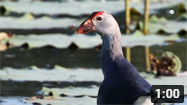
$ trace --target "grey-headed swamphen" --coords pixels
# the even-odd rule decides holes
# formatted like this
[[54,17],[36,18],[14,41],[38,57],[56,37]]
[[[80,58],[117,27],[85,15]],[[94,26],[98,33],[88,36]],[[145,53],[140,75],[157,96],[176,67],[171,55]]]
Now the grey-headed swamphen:
[[125,59],[122,51],[121,38],[121,33],[118,24],[111,14],[101,11],[97,12],[93,12],[79,27],[77,33],[79,34],[86,33],[94,31],[100,35],[103,42],[102,44],[101,57],[101,62],[104,79],[101,85],[98,93],[97,102],[98,105],[104,105],[108,104],[113,105],[123,105],[127,104],[140,105],[153,105],[153,103],[151,103],[151,99],[149,95],[151,91],[151,85],[143,78],[132,64]]

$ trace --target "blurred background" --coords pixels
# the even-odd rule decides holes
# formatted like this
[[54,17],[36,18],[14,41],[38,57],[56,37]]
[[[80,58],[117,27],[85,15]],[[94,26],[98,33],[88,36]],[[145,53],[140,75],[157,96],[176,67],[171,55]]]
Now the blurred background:
[[[112,14],[117,21],[121,30],[122,36],[122,43],[124,55],[137,69],[144,78],[153,85],[184,85],[185,89],[185,95],[187,95],[187,45],[186,41],[187,33],[187,4],[186,0],[0,0],[0,81],[0,104],[3,105],[89,105],[95,105],[98,90],[103,78],[100,62],[100,56],[102,41],[100,37],[95,33],[90,33],[77,36],[76,31],[78,27],[92,12],[99,11],[104,11]],[[183,105],[187,104],[187,96],[185,96],[185,103],[175,104],[171,105]]]

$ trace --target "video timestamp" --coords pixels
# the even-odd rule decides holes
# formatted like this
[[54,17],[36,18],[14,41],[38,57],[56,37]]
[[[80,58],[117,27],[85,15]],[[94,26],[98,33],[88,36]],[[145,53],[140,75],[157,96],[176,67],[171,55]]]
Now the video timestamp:
[[151,97],[151,101],[154,103],[183,103],[184,101],[184,86],[182,85],[152,85],[152,91],[153,93]]

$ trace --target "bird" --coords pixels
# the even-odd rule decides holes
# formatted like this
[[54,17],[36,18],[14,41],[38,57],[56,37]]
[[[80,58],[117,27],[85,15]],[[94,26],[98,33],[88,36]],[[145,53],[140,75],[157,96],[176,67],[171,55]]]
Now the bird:
[[143,78],[132,64],[126,60],[123,54],[121,40],[121,34],[119,26],[114,17],[110,14],[106,12],[102,11],[98,11],[94,12],[79,26],[77,30],[77,34],[82,34],[91,32],[95,32],[100,35],[102,40],[101,59],[101,66],[104,77],[104,78],[99,89],[97,99],[97,105],[129,105],[155,105],[151,101],[150,95],[151,91],[151,85]]

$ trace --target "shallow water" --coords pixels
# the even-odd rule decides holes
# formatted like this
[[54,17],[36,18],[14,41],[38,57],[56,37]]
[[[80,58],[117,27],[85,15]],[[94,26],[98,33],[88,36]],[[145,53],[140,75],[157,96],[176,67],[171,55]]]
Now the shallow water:
[[[95,48],[83,49],[77,47],[73,48],[69,47],[65,49],[57,48],[50,46],[49,47],[37,48],[30,49],[19,47],[12,48],[7,50],[3,52],[1,52],[1,60],[4,62],[1,62],[1,69],[6,68],[4,67],[18,68],[20,69],[33,66],[33,65],[40,68],[53,69],[55,65],[59,65],[63,67],[72,68],[101,68],[100,61],[100,51],[101,51],[99,46]],[[162,52],[169,51],[173,52],[173,53],[179,57],[182,63],[182,71],[183,71],[187,70],[186,51],[186,41],[182,42],[172,43],[164,43],[167,45],[159,46],[154,46],[150,47],[150,53],[154,54],[157,58],[161,59]],[[138,71],[145,71],[146,67],[145,66],[145,48],[140,46],[135,47],[131,48],[131,63],[136,67]],[[122,48],[123,50],[124,55],[126,55],[126,48]],[[37,39],[32,39],[35,40]]]
[[[59,100],[51,102],[52,101],[38,101],[41,102],[46,103],[41,105],[46,105],[50,103],[53,103],[50,105],[63,105],[61,104],[66,105],[88,105],[89,102],[89,105],[96,105],[96,99],[92,98],[94,99],[91,98],[86,97],[82,98],[70,98],[66,100]],[[22,100],[27,98],[29,97],[1,97],[1,100],[4,101],[0,104],[3,105],[33,105],[34,101],[32,104],[32,102],[28,103],[23,102]],[[168,103],[162,105],[186,105],[187,103],[187,96],[185,96],[184,101],[184,103]]]
[[[122,32],[124,32],[124,1],[110,1],[102,4],[99,0],[89,0],[91,1],[84,0],[80,2],[73,0],[69,0],[65,2],[28,2],[21,0],[17,2],[1,2],[1,5],[3,5],[8,9],[8,13],[6,13],[1,18],[0,31],[12,32],[15,35],[12,39],[8,40],[11,45],[9,49],[1,53],[1,57],[0,74],[1,86],[0,88],[1,92],[0,105],[39,105],[40,102],[44,105],[50,104],[53,105],[95,105],[97,92],[103,79],[103,75],[101,69],[100,60],[101,40],[99,36],[94,36],[94,34],[90,36],[86,35],[75,35],[76,28],[88,15],[94,11],[102,10],[113,14],[119,24]],[[165,77],[161,76],[158,78],[154,78],[154,75],[148,74],[144,72],[146,68],[145,65],[144,46],[150,46],[150,52],[159,58],[161,57],[161,53],[165,51],[170,51],[179,56],[182,62],[182,71],[187,71],[186,54],[186,40],[183,38],[179,38],[179,35],[175,35],[181,31],[186,34],[187,27],[185,27],[186,22],[172,21],[168,19],[177,20],[178,12],[173,15],[169,13],[170,9],[176,8],[178,2],[184,3],[184,0],[173,0],[160,3],[158,2],[151,2],[150,13],[159,16],[165,16],[167,19],[163,22],[149,23],[151,35],[145,36],[141,33],[136,33],[133,35],[122,35],[122,41],[124,56],[126,52],[125,46],[131,47],[131,51],[132,63],[146,80],[155,85],[173,84],[178,85],[185,85],[185,94],[187,94],[187,84],[186,80],[187,78],[186,74],[178,73],[176,77]],[[137,9],[140,14],[134,20],[140,20],[143,16],[143,2],[132,2],[130,7]],[[34,96],[44,96],[45,99],[27,100]],[[160,30],[168,33],[163,36],[158,36],[157,34]],[[185,103],[179,104],[168,104],[171,105],[187,105],[187,96],[185,96]],[[133,21],[129,29],[134,30],[136,26]],[[68,97],[59,97],[59,95],[65,95]],[[46,97],[51,94],[55,97]],[[170,42],[175,39],[176,43]],[[187,8],[186,3],[183,8]],[[170,36],[167,34],[174,34]],[[140,30],[142,27],[140,24]],[[3,41],[6,43],[7,40]]]
[[[8,68],[5,69],[0,71],[1,83],[2,86],[1,91],[3,105],[8,105],[12,103],[17,103],[17,104],[21,103],[21,105],[25,103],[23,102],[30,103],[37,103],[57,105],[61,105],[62,103],[72,105],[78,105],[76,104],[86,105],[89,103],[94,105],[96,102],[96,98],[99,87],[103,79],[103,77],[102,73],[100,69],[86,69],[82,68],[76,69],[69,69],[56,66],[54,69],[50,70],[42,69],[35,67],[26,68],[21,70],[19,70]],[[160,76],[159,78],[155,78],[154,74],[149,74],[144,72],[140,72],[140,73],[150,84],[155,85],[184,85],[184,93],[187,94],[187,74],[186,72],[182,73],[178,73],[177,76],[173,77],[168,77]],[[27,99],[32,97],[35,96],[40,96],[44,97],[42,99],[28,100]],[[47,97],[51,94],[54,97]],[[185,103],[187,98],[187,97],[185,97]],[[178,104],[181,105],[185,105],[183,104]],[[61,96],[62,94],[62,97],[58,97]]]

